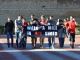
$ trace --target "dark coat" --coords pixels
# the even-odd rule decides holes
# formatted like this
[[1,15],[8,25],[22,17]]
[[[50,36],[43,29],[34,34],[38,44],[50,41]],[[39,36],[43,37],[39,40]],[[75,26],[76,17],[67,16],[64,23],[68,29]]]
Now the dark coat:
[[5,30],[6,34],[8,32],[13,32],[14,28],[14,24],[12,20],[10,22],[6,22],[5,25]]

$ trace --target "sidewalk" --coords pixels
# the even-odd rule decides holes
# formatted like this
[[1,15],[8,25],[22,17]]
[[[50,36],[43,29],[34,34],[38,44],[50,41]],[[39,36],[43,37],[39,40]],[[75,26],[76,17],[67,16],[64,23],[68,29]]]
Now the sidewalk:
[[[75,49],[80,49],[80,35],[76,35],[75,45]],[[69,43],[70,43],[68,39],[69,38],[65,38],[64,49],[71,49]],[[5,36],[1,36],[0,41],[0,43],[4,44],[7,43],[6,37]],[[27,40],[27,45],[28,47],[26,48],[30,48],[31,46],[31,38],[29,36]],[[57,37],[55,40],[56,46],[55,44],[55,49],[60,49],[59,46],[59,42]],[[44,40],[44,47],[48,48],[48,39],[46,37]],[[40,42],[39,41],[39,37],[37,40],[38,46]],[[16,42],[15,37],[14,39],[14,45]]]

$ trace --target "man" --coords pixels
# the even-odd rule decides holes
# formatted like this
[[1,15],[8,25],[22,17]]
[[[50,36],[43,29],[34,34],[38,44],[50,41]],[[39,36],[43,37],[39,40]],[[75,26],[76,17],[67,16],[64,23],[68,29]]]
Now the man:
[[75,38],[75,32],[77,24],[75,20],[76,19],[71,16],[70,18],[69,27],[70,39],[70,44],[71,48],[74,48]]
[[[30,25],[35,26],[39,25],[38,24],[38,19],[34,18],[34,15],[31,15],[31,20]],[[33,30],[32,33],[33,36],[30,38],[32,38],[31,42],[32,40],[32,48],[36,48],[36,44],[37,40],[36,36],[34,36],[34,32]]]
[[64,25],[64,21],[63,20],[59,20],[59,25],[57,27],[58,32],[59,44],[60,48],[63,48],[64,46],[64,42],[66,34],[66,29]]
[[21,16],[18,16],[18,19],[15,20],[15,28],[16,40],[17,49],[19,46],[19,42],[21,38],[21,33],[22,35],[21,31],[22,33],[22,23]]
[[[55,43],[55,30],[54,33],[53,37],[49,37],[48,40],[49,44],[49,48],[54,48],[53,44]],[[48,25],[51,25],[55,27],[54,31],[55,29],[56,31],[57,26],[56,28],[56,21],[54,21],[52,16],[50,16],[48,21]]]
[[12,20],[8,17],[8,23],[7,21],[5,25],[5,29],[7,36],[7,42],[9,48],[10,46],[10,37],[11,39],[11,45],[13,48],[13,34],[14,24]]

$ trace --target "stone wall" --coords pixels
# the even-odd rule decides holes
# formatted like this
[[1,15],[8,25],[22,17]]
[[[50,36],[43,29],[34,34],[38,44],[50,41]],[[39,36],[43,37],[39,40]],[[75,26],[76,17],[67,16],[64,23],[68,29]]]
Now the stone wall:
[[[18,15],[22,15],[28,17],[32,14],[36,14],[34,15],[39,16],[43,14],[48,16],[51,15],[56,16],[53,18],[57,18],[58,15],[58,17],[61,16],[70,16],[68,15],[79,16],[80,14],[80,7],[79,3],[80,1],[78,0],[72,1],[74,0],[64,0],[66,1],[62,0],[0,0],[0,24],[3,25],[7,20],[8,15],[10,17],[14,20],[16,19]],[[78,14],[75,14],[76,13]],[[4,23],[1,23],[2,22]]]

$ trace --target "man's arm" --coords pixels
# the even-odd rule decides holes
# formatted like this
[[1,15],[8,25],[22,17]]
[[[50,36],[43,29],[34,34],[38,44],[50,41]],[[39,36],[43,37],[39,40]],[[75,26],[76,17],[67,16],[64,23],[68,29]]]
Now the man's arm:
[[16,35],[17,28],[16,19],[14,23],[15,29],[15,33]]

